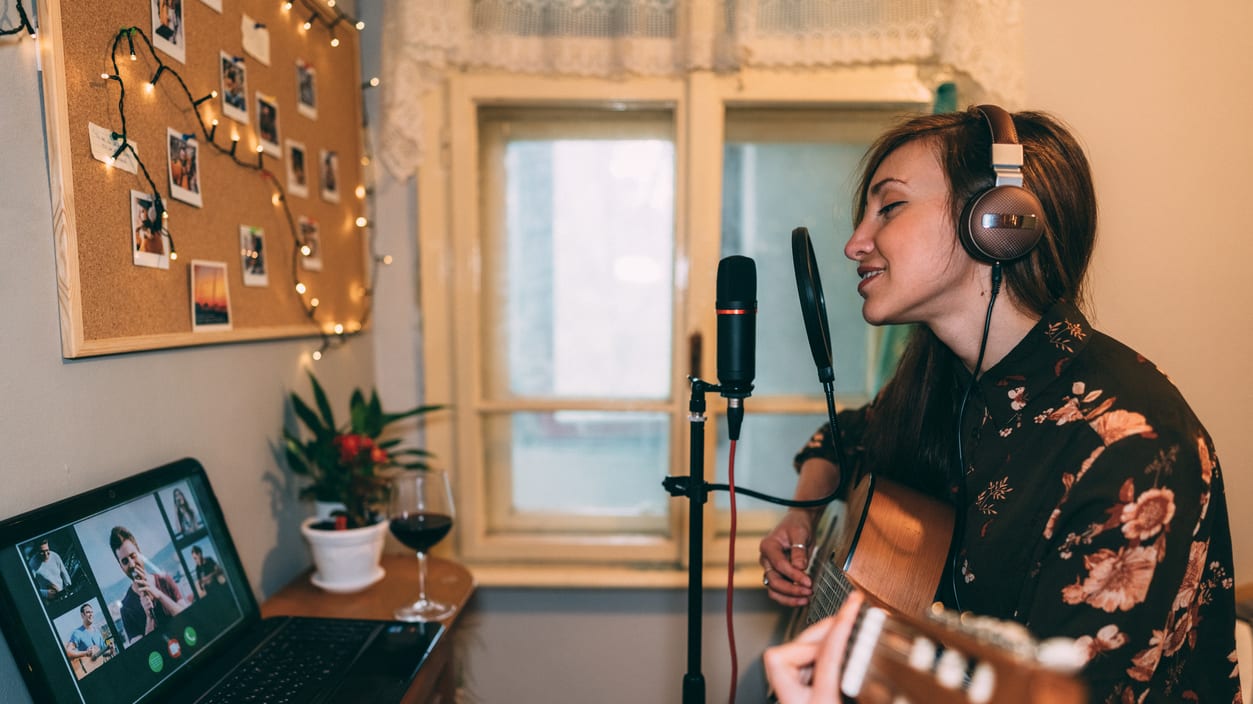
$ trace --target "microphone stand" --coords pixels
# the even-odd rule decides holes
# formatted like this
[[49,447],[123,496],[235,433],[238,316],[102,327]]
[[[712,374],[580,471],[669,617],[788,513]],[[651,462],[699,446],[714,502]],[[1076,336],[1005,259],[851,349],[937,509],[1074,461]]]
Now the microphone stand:
[[[703,704],[706,700],[705,680],[701,672],[701,659],[703,567],[703,530],[704,506],[711,492],[717,490],[730,490],[726,484],[712,484],[704,481],[704,434],[706,419],[705,392],[722,392],[722,386],[708,383],[694,376],[688,376],[691,386],[688,417],[690,426],[689,455],[689,473],[687,477],[669,476],[662,480],[663,487],[674,497],[687,497],[689,501],[689,539],[687,647],[687,671],[682,681],[683,704]],[[736,486],[734,491],[780,505],[803,507],[824,506],[834,500],[838,491],[820,499],[803,501],[781,499]],[[828,405],[828,418],[838,447],[838,433],[831,384],[824,381]],[[846,481],[842,475],[841,484]]]
[[702,613],[703,523],[704,505],[707,501],[709,485],[703,480],[705,412],[706,408],[705,395],[706,391],[719,391],[720,387],[690,376],[691,392],[689,401],[690,445],[689,475],[685,477],[668,476],[663,481],[663,486],[673,496],[686,496],[690,502],[689,520],[688,614],[687,671],[682,681],[683,704],[702,704],[705,700],[705,681],[701,671],[701,617]]

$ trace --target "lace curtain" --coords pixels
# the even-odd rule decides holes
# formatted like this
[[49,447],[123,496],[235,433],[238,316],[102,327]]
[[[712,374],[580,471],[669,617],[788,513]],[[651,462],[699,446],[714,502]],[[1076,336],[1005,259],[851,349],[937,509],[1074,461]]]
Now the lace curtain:
[[440,84],[449,69],[484,68],[534,74],[608,77],[639,76],[675,76],[697,70],[728,72],[750,67],[822,68],[859,65],[908,63],[936,76],[960,76],[972,82],[981,96],[1013,107],[1020,103],[1022,91],[1021,0],[421,0],[384,0],[382,127],[379,155],[394,175],[410,175],[423,159],[421,95]]

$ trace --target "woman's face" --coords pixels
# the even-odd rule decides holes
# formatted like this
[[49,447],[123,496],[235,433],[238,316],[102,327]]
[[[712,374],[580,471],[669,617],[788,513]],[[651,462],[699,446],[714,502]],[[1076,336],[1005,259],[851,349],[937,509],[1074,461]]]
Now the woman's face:
[[965,319],[964,310],[973,301],[980,301],[976,262],[961,247],[954,230],[947,179],[929,142],[915,140],[896,149],[885,158],[871,177],[864,217],[843,250],[848,258],[857,262],[858,292],[863,298],[863,318],[872,324],[924,323],[936,331]]

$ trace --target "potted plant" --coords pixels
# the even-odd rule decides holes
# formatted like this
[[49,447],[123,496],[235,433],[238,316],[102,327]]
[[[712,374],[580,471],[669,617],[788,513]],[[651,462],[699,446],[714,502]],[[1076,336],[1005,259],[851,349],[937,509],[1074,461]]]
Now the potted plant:
[[396,414],[383,411],[376,390],[371,390],[368,401],[361,389],[354,389],[350,399],[348,422],[338,425],[326,395],[315,374],[309,373],[314,398],[312,406],[294,392],[290,394],[292,407],[304,430],[284,427],[285,454],[289,470],[308,480],[299,497],[337,505],[329,517],[314,516],[302,522],[301,531],[310,545],[316,568],[312,581],[328,591],[357,592],[382,578],[383,571],[379,563],[388,526],[382,511],[388,499],[391,469],[425,470],[430,453],[422,448],[399,448],[400,438],[381,439],[385,430],[395,422],[443,409],[443,405],[421,405]]

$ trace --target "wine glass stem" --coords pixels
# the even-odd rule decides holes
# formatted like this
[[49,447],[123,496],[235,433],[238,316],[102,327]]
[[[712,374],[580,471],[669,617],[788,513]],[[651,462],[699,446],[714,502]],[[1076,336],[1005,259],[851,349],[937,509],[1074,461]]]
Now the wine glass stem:
[[427,557],[425,551],[418,551],[417,556],[419,567],[419,590],[418,599],[420,603],[425,603],[427,600],[426,588],[427,570]]

